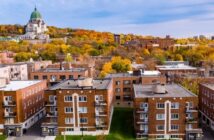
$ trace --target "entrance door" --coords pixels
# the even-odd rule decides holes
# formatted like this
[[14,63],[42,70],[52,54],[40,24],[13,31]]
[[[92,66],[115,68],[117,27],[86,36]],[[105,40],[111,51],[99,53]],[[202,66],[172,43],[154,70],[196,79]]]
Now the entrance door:
[[49,136],[54,136],[54,128],[49,128]]

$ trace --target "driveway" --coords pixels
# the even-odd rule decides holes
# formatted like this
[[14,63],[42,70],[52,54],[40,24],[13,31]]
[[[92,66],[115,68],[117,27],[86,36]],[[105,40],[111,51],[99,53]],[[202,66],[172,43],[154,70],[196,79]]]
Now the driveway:
[[43,120],[42,119],[40,120],[30,128],[27,130],[26,134],[25,134],[21,137],[8,137],[7,140],[44,140],[45,138],[46,137],[41,137],[41,127],[40,127]]
[[209,128],[205,126],[203,126],[203,135],[204,135],[202,139],[203,140],[214,140],[214,132]]

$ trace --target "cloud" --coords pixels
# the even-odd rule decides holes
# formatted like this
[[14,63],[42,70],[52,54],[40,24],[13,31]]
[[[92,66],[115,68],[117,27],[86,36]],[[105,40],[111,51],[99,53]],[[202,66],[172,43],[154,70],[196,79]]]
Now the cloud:
[[212,26],[214,18],[214,4],[213,0],[142,0],[1,0],[0,17],[1,24],[13,24],[17,23],[22,24],[26,24],[33,9],[35,4],[36,4],[48,25],[53,25],[61,27],[70,27],[91,29],[109,31],[115,31],[124,33],[149,34],[160,35],[171,34],[174,36],[184,36],[201,33],[202,34],[209,34],[213,33]]

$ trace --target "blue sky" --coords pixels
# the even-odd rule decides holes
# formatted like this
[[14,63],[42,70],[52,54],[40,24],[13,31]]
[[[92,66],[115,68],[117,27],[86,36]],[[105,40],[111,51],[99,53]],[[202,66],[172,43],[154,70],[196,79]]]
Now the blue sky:
[[131,33],[144,35],[165,36],[167,33],[174,37],[184,37],[202,34],[207,35],[214,35],[214,0],[0,0],[0,24],[26,24],[29,19],[31,13],[36,4],[38,9],[41,13],[45,21],[48,25],[52,25],[60,27],[82,28],[87,29],[92,29],[100,31],[109,31],[117,33]]

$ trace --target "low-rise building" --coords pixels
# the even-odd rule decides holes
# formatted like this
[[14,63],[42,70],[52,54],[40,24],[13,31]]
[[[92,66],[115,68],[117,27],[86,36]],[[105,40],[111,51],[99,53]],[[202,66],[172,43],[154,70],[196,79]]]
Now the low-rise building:
[[0,85],[0,101],[2,105],[0,111],[1,116],[0,117],[0,132],[3,133],[8,136],[22,136],[24,132],[25,133],[27,129],[37,122],[39,119],[43,117],[45,113],[44,108],[44,91],[46,88],[46,81],[10,81],[8,84],[6,80],[4,81],[0,80]]
[[[0,77],[2,77],[6,78],[10,80],[28,80],[28,75],[27,64],[21,63],[14,63],[12,64],[8,64],[0,65],[0,71],[3,71],[3,73],[0,73]],[[8,74],[9,72],[9,76],[8,78]]]
[[64,135],[62,134],[71,135],[80,135],[84,132],[84,135],[95,135],[108,134],[110,128],[113,111],[113,107],[112,102],[113,101],[112,82],[110,79],[97,80],[93,80],[90,78],[86,78],[88,79],[68,80],[64,81],[48,89],[45,93],[45,103],[47,114],[45,121],[42,124],[42,136],[53,135]]
[[149,84],[158,82],[161,83],[166,83],[166,79],[165,76],[161,75],[159,71],[151,71],[138,70],[128,73],[122,73],[110,74],[105,77],[108,78],[112,78],[113,82],[114,101],[114,105],[116,106],[127,107],[132,107],[133,105],[133,99],[134,95],[133,84]]
[[39,80],[47,80],[49,86],[51,86],[56,84],[64,80],[73,79],[78,79],[82,77],[88,77],[88,70],[84,68],[72,68],[68,69],[56,68],[45,68],[47,69],[43,69],[36,71],[34,71],[30,73],[30,79]]
[[136,84],[134,87],[134,125],[136,134],[136,138],[141,139],[141,138],[160,139],[177,139],[196,140],[202,135],[202,130],[198,126],[198,97],[189,91],[178,85],[174,84],[165,85],[163,84],[150,84],[146,85]]
[[171,82],[175,81],[177,77],[192,76],[200,76],[200,77],[204,76],[205,69],[199,69],[195,67],[190,66],[185,64],[178,64],[180,63],[176,64],[162,65],[160,65],[156,66],[156,70],[160,71],[162,75],[163,74],[166,75],[167,81],[167,82]]
[[214,83],[204,83],[199,85],[199,106],[201,119],[202,123],[208,126],[213,130],[214,130]]

